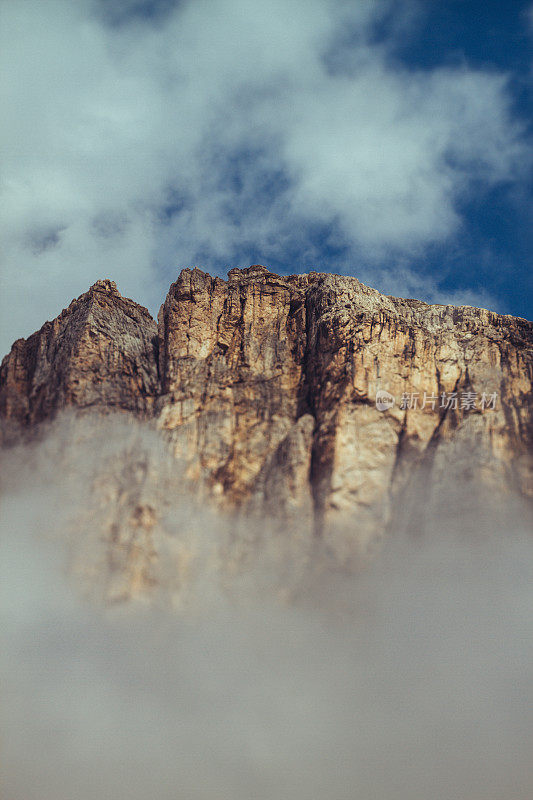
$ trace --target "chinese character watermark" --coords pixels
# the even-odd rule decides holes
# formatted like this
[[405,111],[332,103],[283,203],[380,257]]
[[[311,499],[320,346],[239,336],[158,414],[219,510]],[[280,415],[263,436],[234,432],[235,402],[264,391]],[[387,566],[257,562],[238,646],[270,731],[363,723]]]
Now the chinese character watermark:
[[[480,393],[470,390],[460,392],[456,391],[448,392],[443,391],[438,395],[434,393],[422,392],[403,392],[398,405],[401,410],[422,410],[429,409],[433,411],[437,409],[471,411],[483,411],[496,408],[497,398],[497,392],[488,393],[486,392]],[[385,411],[394,407],[396,401],[394,396],[386,390],[381,389],[376,392],[376,408],[380,411]]]

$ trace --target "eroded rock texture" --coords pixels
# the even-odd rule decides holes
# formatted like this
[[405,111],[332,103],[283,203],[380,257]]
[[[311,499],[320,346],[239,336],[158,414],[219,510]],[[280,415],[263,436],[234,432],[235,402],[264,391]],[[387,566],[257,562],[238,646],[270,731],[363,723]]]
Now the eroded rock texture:
[[[356,518],[360,543],[369,542],[391,521],[393,500],[396,519],[402,516],[415,528],[426,510],[435,515],[440,497],[446,497],[446,485],[483,485],[516,487],[527,496],[533,494],[531,463],[533,409],[532,404],[533,328],[530,322],[468,307],[430,306],[420,302],[387,297],[360,284],[355,278],[324,275],[311,276],[306,299],[309,398],[316,421],[313,472],[318,523],[327,532],[351,525]],[[382,413],[376,408],[375,399],[379,389],[389,391],[397,400],[394,407]],[[494,410],[480,410],[483,394],[498,394]],[[467,410],[461,407],[469,392],[476,394],[477,409]]]
[[228,506],[254,501],[258,484],[263,484],[263,495],[269,480],[267,473],[279,451],[283,451],[282,464],[299,474],[294,476],[294,491],[287,492],[284,480],[275,502],[284,505],[310,504],[308,477],[313,424],[310,420],[297,423],[306,410],[303,394],[306,345],[305,295],[302,278],[282,279],[259,266],[245,270],[231,270],[227,282],[196,270],[184,270],[171,288],[159,315],[159,359],[162,393],[157,405],[160,424],[172,434],[176,452],[188,461],[190,478],[204,480]]
[[[9,439],[9,423],[31,427],[65,407],[123,410],[151,420],[184,469],[190,488],[215,506],[277,517],[287,525],[302,521],[344,561],[370,550],[386,530],[398,524],[416,529],[448,503],[445,486],[484,486],[496,504],[501,492],[515,491],[524,497],[533,497],[533,324],[524,320],[469,307],[436,306],[385,296],[361,284],[356,278],[314,273],[280,278],[261,266],[231,270],[226,281],[195,269],[182,271],[161,308],[157,327],[144,308],[121,297],[112,281],[100,281],[28,340],[17,340],[1,367],[0,410]],[[159,511],[129,497],[129,528],[152,530]],[[397,402],[384,412],[375,407],[377,391],[386,389]],[[483,397],[497,396],[493,407],[481,408]],[[469,408],[466,399],[475,395],[475,408]]]
[[158,392],[158,382],[156,362],[157,329],[147,309],[119,295],[114,281],[100,280],[90,290],[75,300],[53,322],[46,322],[41,329],[26,340],[17,340],[0,368],[0,416],[13,428],[19,425],[30,427],[55,415],[58,410],[71,406],[79,408],[120,409],[146,415],[151,413],[153,401]]

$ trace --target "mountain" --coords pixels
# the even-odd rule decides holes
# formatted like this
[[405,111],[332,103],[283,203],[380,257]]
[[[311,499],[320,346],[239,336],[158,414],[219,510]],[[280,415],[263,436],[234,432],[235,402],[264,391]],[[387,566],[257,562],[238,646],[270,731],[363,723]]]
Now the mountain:
[[[398,524],[416,531],[437,515],[479,501],[497,510],[503,496],[517,495],[528,503],[533,499],[533,323],[475,308],[438,305],[385,296],[352,277],[315,273],[282,277],[257,264],[246,269],[231,269],[226,281],[196,269],[184,269],[171,286],[155,323],[146,309],[120,295],[114,282],[102,279],[32,336],[15,342],[0,369],[0,413],[5,446],[38,435],[68,408],[77,415],[118,413],[157,433],[181,467],[179,480],[205,507],[280,520],[283,526],[305,523],[315,538],[325,542],[342,562],[369,551]],[[161,515],[162,492],[156,476],[150,502],[138,503],[139,487],[131,477],[128,505],[138,528],[151,531]],[[115,528],[125,524],[118,506],[112,512]]]

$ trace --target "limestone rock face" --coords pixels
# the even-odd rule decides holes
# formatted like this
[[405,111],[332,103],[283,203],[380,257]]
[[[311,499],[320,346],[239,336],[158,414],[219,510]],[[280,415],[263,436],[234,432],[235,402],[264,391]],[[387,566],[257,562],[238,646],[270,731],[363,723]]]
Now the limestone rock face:
[[[470,307],[430,306],[420,302],[387,297],[360,284],[356,279],[329,275],[311,276],[306,299],[308,342],[308,392],[316,422],[313,469],[317,523],[326,536],[356,523],[358,544],[370,543],[407,509],[407,522],[414,527],[421,525],[420,512],[437,513],[435,493],[445,495],[445,485],[482,484],[495,489],[516,487],[522,493],[532,497],[533,394],[533,324]],[[394,406],[384,412],[377,409],[375,400],[379,390],[385,390],[397,400]],[[496,394],[494,409],[483,402]],[[468,400],[476,406],[467,410]]]
[[[533,496],[531,456],[533,441],[533,326],[530,322],[469,307],[436,306],[384,296],[353,278],[316,273],[281,278],[258,266],[230,272],[227,282],[196,270],[185,270],[170,291],[159,316],[161,395],[156,405],[160,425],[170,432],[177,452],[188,461],[190,478],[208,486],[223,505],[310,517],[317,535],[330,539],[334,548],[369,548],[394,521],[393,506],[417,509],[417,522],[408,512],[409,524],[419,524],[420,507],[432,508],[427,499],[431,487],[474,477],[493,491],[512,487]],[[375,400],[380,389],[394,396],[396,405],[385,411],[378,410]]]
[[147,310],[120,295],[113,280],[100,280],[62,312],[54,321],[45,323],[41,329],[26,340],[17,340],[3,361],[0,371],[0,414],[5,422],[13,425],[32,426],[43,420],[49,419],[60,409],[70,406],[79,408],[122,409],[145,415],[149,414],[158,389],[158,381],[155,355],[157,328]]
[[[245,269],[231,269],[226,281],[196,269],[183,269],[160,309],[157,327],[145,309],[121,297],[112,281],[100,281],[28,340],[18,340],[2,364],[0,379],[0,413],[4,421],[31,428],[65,407],[128,411],[151,421],[178,460],[190,488],[214,507],[279,518],[290,528],[291,521],[303,522],[344,562],[370,551],[385,532],[400,523],[416,530],[448,503],[445,486],[484,486],[492,499],[512,490],[525,498],[533,498],[533,323],[475,308],[436,305],[384,296],[353,278],[319,273],[281,277],[258,265]],[[129,528],[151,530],[159,510],[130,496]],[[383,410],[375,403],[380,391],[394,399]],[[113,536],[120,542],[120,513],[116,513]]]
[[[176,454],[187,459],[190,478],[206,481],[215,493],[229,505],[242,504],[249,498],[266,464],[280,446],[284,448],[286,460],[292,458],[292,450],[302,447],[292,430],[302,412],[303,365],[306,341],[304,295],[299,279],[287,280],[270,273],[265,267],[256,266],[245,270],[231,269],[227,283],[197,270],[184,270],[172,286],[159,314],[159,362],[162,392],[157,404],[160,426],[172,433]],[[305,445],[310,448],[310,436]]]

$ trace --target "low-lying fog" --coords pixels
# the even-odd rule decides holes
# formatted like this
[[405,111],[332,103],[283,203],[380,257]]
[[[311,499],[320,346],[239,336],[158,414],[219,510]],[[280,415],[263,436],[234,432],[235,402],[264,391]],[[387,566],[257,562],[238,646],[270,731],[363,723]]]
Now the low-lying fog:
[[[0,565],[2,702],[1,779],[3,800],[314,800],[530,800],[533,795],[533,579],[533,547],[527,519],[513,508],[512,522],[490,526],[483,514],[476,536],[448,527],[444,518],[420,536],[392,535],[374,563],[357,575],[309,564],[304,593],[282,592],[272,559],[264,572],[261,558],[248,560],[247,579],[226,593],[218,582],[212,554],[227,535],[227,522],[200,514],[182,498],[166,512],[178,540],[184,517],[203,537],[195,559],[209,558],[209,568],[194,570],[185,591],[190,599],[175,610],[163,602],[164,584],[155,605],[139,601],[106,606],[87,599],[68,570],[75,534],[62,534],[86,500],[87,479],[114,444],[79,445],[79,465],[63,457],[57,440],[14,452],[5,457]],[[90,548],[100,540],[95,530],[80,549],[90,564]],[[299,582],[298,551],[291,550]]]

